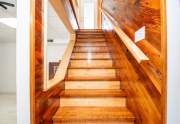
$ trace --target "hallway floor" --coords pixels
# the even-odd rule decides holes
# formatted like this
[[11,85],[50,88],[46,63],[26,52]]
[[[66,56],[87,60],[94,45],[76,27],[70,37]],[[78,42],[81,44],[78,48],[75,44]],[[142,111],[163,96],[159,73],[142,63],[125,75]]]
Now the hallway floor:
[[16,121],[16,95],[14,94],[0,94],[0,101],[1,99],[0,106],[0,124],[14,124],[18,123]]

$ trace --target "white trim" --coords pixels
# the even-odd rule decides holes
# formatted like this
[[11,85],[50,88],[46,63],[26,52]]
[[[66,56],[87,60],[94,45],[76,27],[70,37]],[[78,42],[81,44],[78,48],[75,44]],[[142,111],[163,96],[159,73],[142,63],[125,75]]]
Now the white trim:
[[16,76],[17,94],[17,124],[30,124],[30,0],[17,0],[17,38],[16,59]]

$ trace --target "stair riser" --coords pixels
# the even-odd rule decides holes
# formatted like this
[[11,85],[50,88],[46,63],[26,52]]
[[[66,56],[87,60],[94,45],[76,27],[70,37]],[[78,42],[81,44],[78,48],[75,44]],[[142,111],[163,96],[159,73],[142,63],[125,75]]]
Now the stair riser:
[[93,43],[86,43],[78,42],[74,45],[80,47],[106,47],[108,45],[104,42],[100,43],[95,42]]
[[107,120],[106,122],[100,121],[59,121],[52,123],[55,124],[134,124],[134,122],[126,122],[115,120],[117,121],[111,121]]
[[113,63],[112,60],[90,60],[92,61],[84,60],[72,60],[70,63],[70,68],[81,68],[79,69],[84,68],[103,68],[101,69],[105,68],[103,69],[108,68],[112,68],[113,67]]
[[115,81],[116,77],[115,69],[69,69],[68,72],[68,79],[73,80],[112,80],[114,79]]
[[93,38],[89,39],[91,38],[87,39],[77,39],[77,42],[104,42],[107,41],[103,38],[97,38],[91,39]]
[[91,39],[96,38],[104,38],[104,35],[78,35],[77,38],[80,39],[84,39],[93,38]]
[[74,52],[94,52],[98,53],[99,52],[100,53],[105,52],[109,52],[109,49],[106,47],[94,47],[88,46],[90,47],[75,47],[73,51]]
[[71,57],[71,59],[90,59],[88,60],[95,59],[111,59],[111,57],[109,53],[73,53]]
[[115,98],[111,97],[109,98],[105,97],[107,98],[61,98],[60,101],[60,106],[63,107],[90,107],[88,106],[95,107],[126,107],[126,98]]
[[86,81],[88,82],[82,81],[68,81],[70,82],[65,82],[65,89],[88,89],[86,90],[90,89],[88,90],[97,89],[95,90],[100,89],[100,90],[109,89],[116,90],[120,89],[120,82],[118,81],[111,81],[113,82],[109,81],[98,81],[100,82],[96,81]]

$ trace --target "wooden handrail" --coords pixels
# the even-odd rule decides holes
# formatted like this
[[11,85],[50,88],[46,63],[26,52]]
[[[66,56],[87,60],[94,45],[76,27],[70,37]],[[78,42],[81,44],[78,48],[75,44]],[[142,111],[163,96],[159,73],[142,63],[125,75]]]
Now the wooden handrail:
[[74,34],[73,33],[70,41],[66,49],[65,53],[62,58],[61,62],[53,79],[49,80],[47,84],[47,89],[49,89],[54,86],[58,84],[60,82],[64,80],[67,72],[67,70],[71,56],[71,54],[72,54],[75,43],[76,35]]
[[78,27],[79,30],[80,28],[80,26],[78,20],[77,15],[75,11],[75,6],[73,4],[72,0],[69,0],[73,13]]
[[73,34],[71,33],[74,33],[74,30],[69,19],[67,14],[62,0],[49,0],[51,4],[55,10],[57,14],[60,18],[64,24],[66,28],[69,32],[69,33]]
[[140,49],[129,37],[125,32],[124,34],[124,31],[120,28],[115,20],[109,13],[104,10],[101,9],[101,10],[103,14],[109,21],[112,25],[114,29],[123,42],[127,48],[131,53],[137,61],[138,63],[142,63],[141,62],[149,60],[149,59]]

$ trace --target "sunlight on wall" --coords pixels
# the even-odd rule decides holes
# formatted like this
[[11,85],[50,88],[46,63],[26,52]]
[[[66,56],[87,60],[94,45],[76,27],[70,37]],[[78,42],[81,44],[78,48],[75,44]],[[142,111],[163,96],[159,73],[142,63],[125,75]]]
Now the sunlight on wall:
[[84,28],[87,29],[94,29],[95,27],[94,21],[95,19],[94,20],[95,16],[95,12],[94,11],[95,7],[94,9],[95,6],[93,1],[89,1],[91,2],[85,2],[84,5]]

